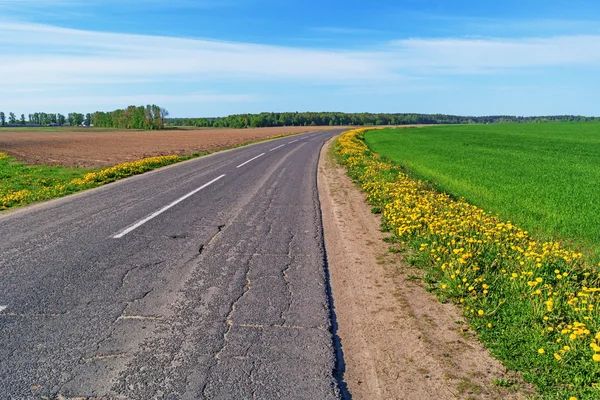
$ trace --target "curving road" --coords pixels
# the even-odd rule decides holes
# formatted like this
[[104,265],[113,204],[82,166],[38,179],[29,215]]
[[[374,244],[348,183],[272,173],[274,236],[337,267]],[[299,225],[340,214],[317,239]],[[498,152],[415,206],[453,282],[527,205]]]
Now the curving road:
[[0,399],[20,399],[92,397],[134,399],[338,399],[322,230],[316,179],[319,151],[325,141],[341,131],[326,131],[278,139],[185,162],[62,199],[0,215]]

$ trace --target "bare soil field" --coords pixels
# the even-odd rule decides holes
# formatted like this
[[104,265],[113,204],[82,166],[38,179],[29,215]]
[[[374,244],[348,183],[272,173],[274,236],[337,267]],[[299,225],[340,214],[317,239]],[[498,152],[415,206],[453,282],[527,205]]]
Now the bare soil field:
[[113,131],[90,129],[75,130],[71,129],[54,132],[39,130],[0,129],[0,151],[31,164],[61,165],[79,167],[105,167],[128,161],[132,161],[147,157],[176,154],[183,155],[206,151],[211,151],[285,134],[326,130],[339,127],[287,127],[244,129],[215,129],[144,131]]
[[434,295],[426,291],[420,272],[406,264],[400,254],[389,253],[387,244],[381,239],[388,235],[380,231],[380,216],[372,214],[363,194],[328,152],[330,141],[322,149],[319,165],[318,180],[331,285],[338,325],[337,333],[340,339],[345,363],[344,379],[354,400],[400,400],[503,399],[518,400],[531,398],[531,388],[517,375],[506,370],[481,344],[465,322],[456,305],[439,303]]

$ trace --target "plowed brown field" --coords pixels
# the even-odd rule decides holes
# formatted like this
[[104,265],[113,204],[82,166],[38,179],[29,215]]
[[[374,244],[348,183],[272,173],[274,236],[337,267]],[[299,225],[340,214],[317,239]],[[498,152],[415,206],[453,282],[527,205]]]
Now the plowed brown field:
[[103,167],[152,156],[178,154],[183,155],[206,151],[211,151],[285,134],[315,131],[331,129],[331,127],[283,127],[279,128],[174,130],[156,131],[107,131],[91,129],[69,130],[54,132],[45,132],[41,130],[0,129],[0,151],[31,164],[60,165],[82,167]]

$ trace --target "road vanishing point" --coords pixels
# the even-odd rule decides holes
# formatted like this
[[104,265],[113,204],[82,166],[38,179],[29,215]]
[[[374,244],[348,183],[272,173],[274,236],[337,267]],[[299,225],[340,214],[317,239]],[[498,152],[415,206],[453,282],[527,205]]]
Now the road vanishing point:
[[74,398],[145,399],[335,399],[339,397],[334,339],[317,180],[318,154],[324,142],[342,131],[337,130],[286,137],[194,159],[78,194],[0,215],[0,399],[69,399]]

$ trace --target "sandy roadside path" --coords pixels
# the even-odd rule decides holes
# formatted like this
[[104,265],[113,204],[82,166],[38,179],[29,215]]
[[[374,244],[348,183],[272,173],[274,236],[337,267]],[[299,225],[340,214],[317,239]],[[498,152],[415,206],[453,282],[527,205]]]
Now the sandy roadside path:
[[[509,374],[499,361],[494,359],[467,328],[459,311],[454,305],[441,303],[423,288],[418,271],[404,264],[398,256],[388,252],[388,245],[380,239],[387,235],[380,231],[380,217],[370,213],[370,207],[364,202],[364,195],[345,174],[345,170],[332,159],[329,153],[331,140],[322,148],[318,173],[318,181],[332,290],[343,354],[346,366],[345,379],[353,399],[527,399],[529,390],[513,374]],[[508,389],[495,384],[493,378],[516,382]]]

